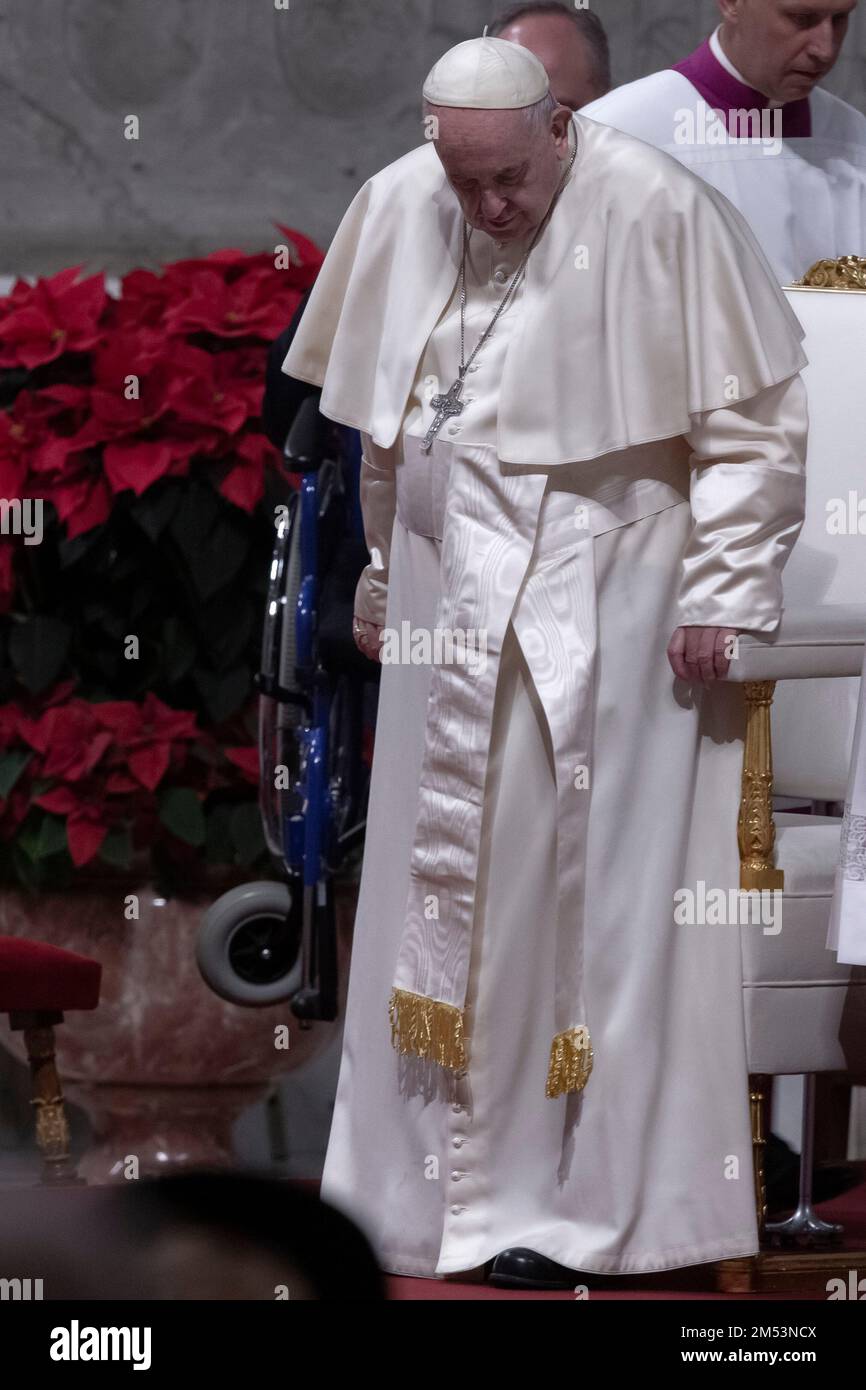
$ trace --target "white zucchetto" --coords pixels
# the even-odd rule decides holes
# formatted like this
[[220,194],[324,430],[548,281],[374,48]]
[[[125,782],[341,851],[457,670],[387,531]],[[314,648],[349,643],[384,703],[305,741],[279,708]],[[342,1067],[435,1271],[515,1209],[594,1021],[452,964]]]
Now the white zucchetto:
[[432,67],[423,85],[423,97],[433,105],[482,109],[512,109],[525,107],[540,101],[549,91],[549,80],[543,64],[531,51],[511,42],[487,36],[461,42],[446,52]]

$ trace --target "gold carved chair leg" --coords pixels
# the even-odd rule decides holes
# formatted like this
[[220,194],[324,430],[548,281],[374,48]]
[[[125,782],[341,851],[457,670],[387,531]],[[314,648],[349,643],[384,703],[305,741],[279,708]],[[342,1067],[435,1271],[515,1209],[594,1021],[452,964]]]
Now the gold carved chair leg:
[[775,681],[744,682],[746,706],[746,730],[744,747],[741,800],[738,821],[738,841],[740,857],[740,888],[744,890],[761,889],[784,889],[784,873],[771,864],[776,835],[772,807],[772,787],[773,783],[770,714],[775,687]]
[[[772,802],[773,779],[771,729],[771,709],[775,686],[773,681],[744,682],[746,710],[746,730],[744,744],[741,798],[737,829],[740,860],[740,890],[783,890],[785,873],[772,865],[775,836]],[[757,1073],[749,1078],[756,1216],[759,1236],[763,1236],[767,1214],[766,1203],[765,1160],[773,1077]]]
[[63,1013],[10,1013],[10,1025],[13,1030],[23,1032],[31,1073],[32,1105],[35,1111],[36,1140],[43,1159],[42,1182],[46,1184],[71,1185],[80,1183],[70,1153],[70,1134],[63,1096],[55,1060],[54,1025],[63,1021]]

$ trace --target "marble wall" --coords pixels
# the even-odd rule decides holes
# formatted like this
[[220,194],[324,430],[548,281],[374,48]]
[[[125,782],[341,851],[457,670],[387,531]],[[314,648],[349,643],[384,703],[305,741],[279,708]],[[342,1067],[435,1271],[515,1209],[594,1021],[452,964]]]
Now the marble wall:
[[[115,271],[233,244],[254,251],[275,243],[274,220],[288,222],[326,245],[354,192],[371,173],[420,142],[419,85],[434,59],[452,44],[479,32],[505,5],[504,0],[3,0],[0,4],[0,100],[2,199],[0,210],[0,272],[43,273],[74,263]],[[710,30],[717,14],[715,0],[591,0],[611,35],[616,82],[627,81],[678,60]],[[859,12],[829,87],[866,110],[866,16]],[[124,138],[127,117],[138,117],[138,139]]]

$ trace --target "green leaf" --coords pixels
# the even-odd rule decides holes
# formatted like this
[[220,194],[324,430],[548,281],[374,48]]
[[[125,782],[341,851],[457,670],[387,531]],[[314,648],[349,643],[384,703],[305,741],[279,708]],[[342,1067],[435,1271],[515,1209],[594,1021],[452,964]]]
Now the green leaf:
[[209,863],[233,864],[235,848],[231,824],[234,807],[224,803],[215,806],[207,816],[205,857]]
[[214,554],[219,556],[218,576],[220,581],[215,587],[224,587],[232,582],[249,555],[250,541],[248,526],[244,521],[233,516],[225,516],[217,520],[211,534],[211,543],[214,548]]
[[247,802],[234,807],[231,818],[231,829],[238,863],[243,866],[248,866],[266,851],[259,810],[257,802]]
[[189,632],[177,616],[172,616],[165,623],[163,629],[164,640],[159,665],[161,674],[168,683],[174,684],[181,680],[190,670],[196,658],[196,649]]
[[27,859],[32,864],[36,860],[38,853],[38,846],[41,823],[40,815],[31,812],[18,830],[15,839],[16,847]]
[[38,890],[41,886],[41,881],[33,863],[21,845],[20,838],[12,847],[12,857],[15,874],[24,887],[34,891]]
[[252,688],[252,674],[248,666],[239,666],[228,672],[217,674],[201,669],[194,670],[193,677],[196,685],[205,703],[209,718],[218,725],[233,715],[244,703]]
[[198,615],[197,630],[200,644],[207,653],[210,665],[217,671],[223,671],[238,663],[245,653],[254,631],[258,629],[261,619],[261,605],[253,603],[245,597],[239,600],[225,597],[202,607]]
[[206,600],[231,583],[247,558],[250,543],[249,524],[240,518],[228,515],[225,509],[229,506],[210,488],[199,484],[190,487],[172,519],[170,531],[178,546],[191,581],[199,598]]
[[161,488],[157,485],[143,494],[130,508],[130,516],[152,542],[158,541],[165,528],[171,521],[177,509],[181,494],[176,486]]
[[83,621],[88,625],[97,627],[101,633],[118,640],[124,635],[128,626],[123,614],[113,611],[106,602],[99,601],[85,604],[80,610]]
[[62,535],[57,542],[57,551],[61,569],[69,568],[80,560],[100,541],[104,538],[106,528],[104,524],[92,528],[72,539]]
[[211,488],[199,483],[191,483],[183,493],[170,525],[170,533],[177,542],[183,555],[188,555],[204,545],[216,520],[219,511],[217,496]]
[[36,858],[38,862],[68,848],[66,825],[65,820],[54,815],[46,814],[42,822],[36,847]]
[[194,847],[204,845],[206,830],[204,813],[200,802],[194,791],[188,788],[172,788],[163,793],[159,801],[159,816],[162,823],[178,838]]
[[110,831],[106,836],[100,848],[99,858],[109,865],[122,869],[128,869],[132,861],[133,849],[131,834],[127,828],[117,828]]
[[64,666],[69,650],[73,631],[66,623],[48,615],[37,614],[12,629],[9,641],[10,656],[22,683],[31,694],[43,693],[56,679]]
[[0,798],[6,798],[16,783],[18,778],[33,756],[32,752],[25,750],[10,750],[0,756]]

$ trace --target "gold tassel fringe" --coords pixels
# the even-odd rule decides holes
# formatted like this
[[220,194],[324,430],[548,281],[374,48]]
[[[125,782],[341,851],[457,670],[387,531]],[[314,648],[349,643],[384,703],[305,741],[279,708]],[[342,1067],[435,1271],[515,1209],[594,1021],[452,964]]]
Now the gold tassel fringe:
[[394,987],[389,1004],[392,1044],[402,1054],[410,1053],[422,1058],[429,1059],[447,1068],[459,1069],[465,1066],[464,1020],[462,1011],[455,1006]]
[[569,1092],[579,1092],[584,1088],[591,1072],[593,1063],[593,1053],[588,1029],[582,1025],[556,1035],[551,1045],[549,1068],[545,1094],[550,1099]]

